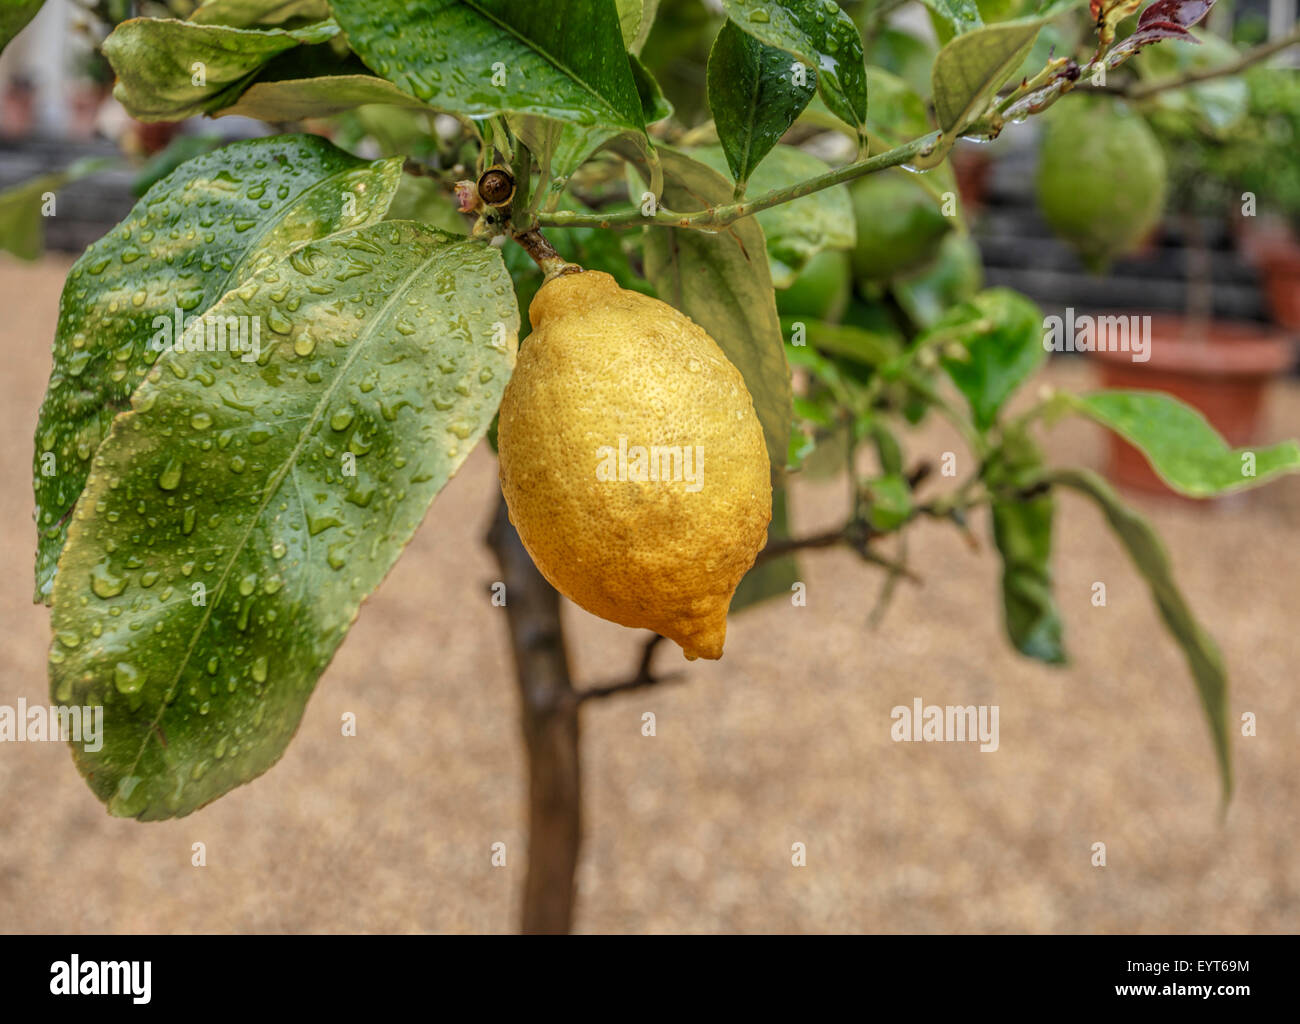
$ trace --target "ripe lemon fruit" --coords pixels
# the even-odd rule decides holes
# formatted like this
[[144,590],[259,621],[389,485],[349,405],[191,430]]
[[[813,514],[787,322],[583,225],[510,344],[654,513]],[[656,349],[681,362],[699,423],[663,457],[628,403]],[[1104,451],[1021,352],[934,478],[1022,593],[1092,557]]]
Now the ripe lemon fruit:
[[1076,250],[1087,268],[1101,273],[1114,258],[1134,250],[1158,221],[1163,211],[1166,187],[1166,165],[1162,148],[1144,119],[1118,100],[1072,95],[1049,111],[1038,160],[1036,185],[1039,207],[1054,232]]
[[542,286],[528,307],[533,331],[524,341],[500,408],[498,435],[500,481],[512,521],[537,568],[558,591],[591,613],[628,627],[648,628],[679,643],[688,659],[721,657],[731,596],[764,544],[771,513],[771,480],[763,433],[742,376],[708,334],[685,315],[657,299],[621,288],[606,272],[586,271],[553,278]]

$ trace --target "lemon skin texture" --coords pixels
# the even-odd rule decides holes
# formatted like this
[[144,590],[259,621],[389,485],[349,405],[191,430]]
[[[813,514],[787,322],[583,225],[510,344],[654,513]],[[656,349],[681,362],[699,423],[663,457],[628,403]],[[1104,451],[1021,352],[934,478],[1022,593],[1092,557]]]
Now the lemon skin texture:
[[[765,542],[771,514],[770,471],[763,434],[742,376],[702,327],[658,299],[620,288],[608,273],[587,271],[557,277],[542,286],[529,307],[532,332],[524,342],[500,409],[498,437],[500,481],[511,519],[539,571],[558,591],[589,612],[625,626],[650,629],[679,643],[687,659],[721,657],[731,596]],[[679,451],[690,459],[659,458],[654,480],[638,470],[637,449]]]

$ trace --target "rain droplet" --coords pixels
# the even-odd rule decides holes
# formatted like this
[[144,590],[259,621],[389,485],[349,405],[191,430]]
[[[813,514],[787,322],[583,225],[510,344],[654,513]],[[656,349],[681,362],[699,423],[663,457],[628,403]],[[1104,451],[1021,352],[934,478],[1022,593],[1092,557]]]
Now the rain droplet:
[[157,479],[158,486],[164,490],[175,490],[179,485],[181,480],[183,465],[181,461],[173,456]]
[[99,563],[91,572],[91,587],[96,596],[106,599],[119,595],[126,589],[127,579],[112,574],[106,563]]
[[144,684],[144,678],[136,667],[126,662],[118,662],[114,669],[114,684],[119,693],[128,694],[139,692]]

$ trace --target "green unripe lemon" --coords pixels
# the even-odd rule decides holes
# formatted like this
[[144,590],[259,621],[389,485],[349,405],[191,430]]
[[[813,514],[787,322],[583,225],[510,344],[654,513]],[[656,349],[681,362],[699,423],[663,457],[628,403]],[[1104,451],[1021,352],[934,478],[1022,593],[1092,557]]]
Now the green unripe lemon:
[[840,250],[822,250],[810,259],[789,288],[776,290],[776,302],[779,313],[784,316],[802,317],[836,323],[842,318],[851,294],[850,261],[848,253]]
[[880,281],[917,268],[929,262],[935,255],[942,240],[954,226],[954,219],[944,215],[939,202],[912,173],[897,168],[859,178],[850,188],[857,230],[857,242],[852,259],[855,276],[860,280]]
[[1085,265],[1095,272],[1103,271],[1113,259],[1134,249],[1158,221],[1163,210],[1166,188],[1166,167],[1162,148],[1143,118],[1119,100],[1071,95],[1054,106],[1048,116],[1039,156],[1036,185],[1039,207],[1054,232],[1078,252]]

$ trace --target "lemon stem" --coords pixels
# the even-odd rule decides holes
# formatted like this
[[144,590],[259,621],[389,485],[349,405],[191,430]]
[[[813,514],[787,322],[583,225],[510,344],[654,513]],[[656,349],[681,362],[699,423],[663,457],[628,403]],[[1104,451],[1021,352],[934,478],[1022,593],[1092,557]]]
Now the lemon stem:
[[541,233],[534,228],[514,235],[514,240],[523,247],[528,254],[543,271],[545,282],[563,275],[582,272],[583,267],[567,262]]

